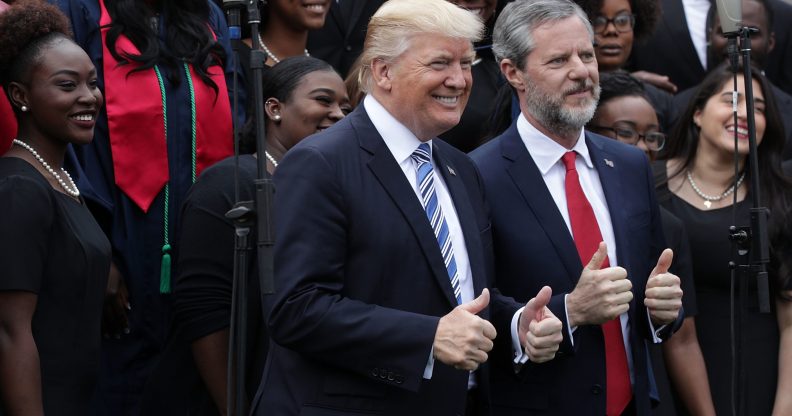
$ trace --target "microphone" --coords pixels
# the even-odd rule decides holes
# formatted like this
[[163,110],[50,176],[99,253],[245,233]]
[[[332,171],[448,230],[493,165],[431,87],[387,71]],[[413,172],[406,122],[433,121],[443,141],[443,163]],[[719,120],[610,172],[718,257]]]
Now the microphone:
[[240,0],[223,0],[223,9],[227,12],[228,20],[229,38],[232,40],[241,40],[241,25],[240,8],[244,5],[244,1]]
[[742,26],[742,4],[741,0],[716,0],[716,6],[722,29],[724,35],[728,37],[728,35],[736,35],[740,30]]

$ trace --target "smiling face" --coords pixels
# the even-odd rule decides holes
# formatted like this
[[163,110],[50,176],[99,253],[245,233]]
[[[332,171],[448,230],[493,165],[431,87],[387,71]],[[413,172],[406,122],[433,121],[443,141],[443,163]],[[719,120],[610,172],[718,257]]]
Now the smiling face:
[[406,51],[389,63],[382,60],[374,60],[372,74],[376,85],[372,92],[375,98],[398,120],[422,141],[429,140],[457,125],[468,100],[472,84],[471,64],[474,56],[471,42],[467,39],[453,38],[441,35],[424,33],[413,35],[410,39],[410,44]]
[[291,148],[304,138],[319,131],[326,129],[341,119],[352,110],[349,101],[343,81],[338,74],[331,70],[322,70],[309,73],[303,77],[291,94],[287,101],[278,103],[277,108],[271,111],[271,118],[277,115],[281,119],[276,123],[267,124],[273,135],[286,150]]
[[595,51],[598,64],[601,71],[610,71],[618,69],[624,66],[631,52],[634,38],[633,29],[624,27],[617,28],[617,23],[629,19],[632,14],[632,10],[628,0],[603,0],[599,15],[594,19],[603,18],[611,20],[615,20],[617,22],[609,21],[601,31],[596,30],[595,37],[597,44]]
[[103,103],[103,97],[97,85],[97,77],[95,68],[85,52],[72,41],[64,38],[52,41],[37,63],[30,72],[29,80],[25,85],[17,84],[11,91],[12,99],[17,105],[29,107],[28,116],[21,119],[20,131],[27,130],[26,134],[51,140],[77,144],[89,143],[93,138],[96,118]]
[[[738,124],[734,124],[732,108],[732,82],[726,82],[719,91],[707,100],[703,108],[694,113],[693,121],[700,128],[698,152],[717,152],[729,157],[734,153],[734,132],[736,128],[738,135],[738,150],[740,154],[746,155],[749,149],[746,98],[745,100],[743,76],[738,75]],[[766,125],[764,113],[765,103],[763,91],[759,82],[753,79],[754,112],[757,146],[761,143]]]
[[526,59],[524,70],[520,70],[506,58],[500,67],[510,83],[517,89],[522,112],[532,124],[555,140],[576,139],[580,130],[593,116],[599,97],[599,76],[593,47],[589,33],[581,20],[576,15],[562,20],[538,26],[532,33],[536,46]]
[[288,24],[299,30],[316,30],[321,29],[324,25],[326,17],[330,7],[330,2],[335,0],[270,0],[269,3],[271,18],[281,19]]

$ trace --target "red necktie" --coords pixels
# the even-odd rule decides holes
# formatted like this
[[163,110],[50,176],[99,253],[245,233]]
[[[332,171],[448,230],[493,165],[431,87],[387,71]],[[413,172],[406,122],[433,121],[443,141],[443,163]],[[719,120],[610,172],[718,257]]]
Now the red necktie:
[[[567,152],[561,157],[566,169],[565,187],[568,211],[574,240],[581,260],[584,264],[593,256],[602,240],[602,236],[593,210],[580,185],[578,173],[575,166],[576,152]],[[622,333],[620,318],[616,318],[602,325],[606,356],[606,415],[611,416],[620,415],[631,400],[632,394],[629,371]],[[601,267],[608,267],[609,263],[607,257]]]

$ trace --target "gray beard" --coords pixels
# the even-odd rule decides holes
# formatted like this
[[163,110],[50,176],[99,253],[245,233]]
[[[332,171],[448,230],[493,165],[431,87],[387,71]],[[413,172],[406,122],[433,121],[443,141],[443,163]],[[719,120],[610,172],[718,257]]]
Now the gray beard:
[[[563,106],[563,98],[566,92],[560,93],[556,96],[544,93],[530,80],[526,78],[526,105],[530,114],[547,130],[562,137],[569,137],[579,134],[580,130],[591,120],[596,110],[601,90],[599,85],[594,86],[593,99],[589,105],[583,108],[568,109]],[[578,88],[586,86],[584,84],[580,84]]]

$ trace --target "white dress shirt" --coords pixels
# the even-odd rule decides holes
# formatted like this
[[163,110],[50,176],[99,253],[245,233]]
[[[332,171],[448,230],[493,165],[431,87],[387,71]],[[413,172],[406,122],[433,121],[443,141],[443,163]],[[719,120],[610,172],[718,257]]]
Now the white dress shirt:
[[710,0],[682,0],[682,4],[689,33],[694,47],[703,69],[707,71],[707,52],[706,29],[706,22],[708,13],[711,6]]

